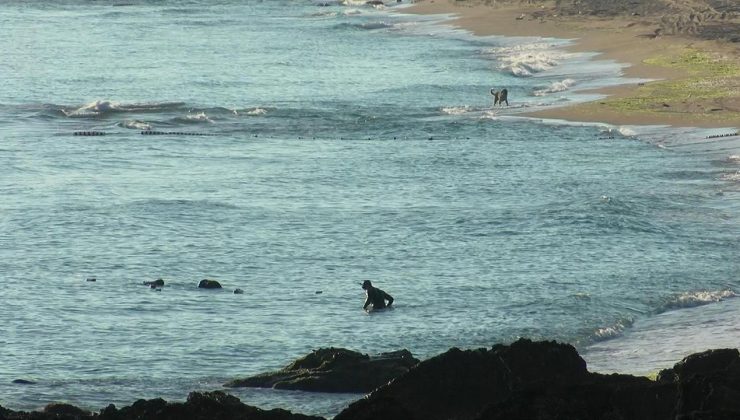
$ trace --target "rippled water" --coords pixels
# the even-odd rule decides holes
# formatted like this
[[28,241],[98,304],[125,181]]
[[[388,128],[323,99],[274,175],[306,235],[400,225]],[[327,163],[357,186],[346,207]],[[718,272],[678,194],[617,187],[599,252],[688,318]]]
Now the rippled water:
[[[738,288],[740,236],[737,140],[704,138],[722,131],[564,124],[520,118],[521,111],[594,98],[579,90],[617,82],[620,65],[558,50],[564,41],[544,39],[475,38],[419,17],[355,3],[321,7],[311,1],[93,2],[72,1],[2,3],[0,21],[7,39],[2,43],[0,111],[0,267],[3,279],[0,340],[6,359],[0,374],[0,405],[28,410],[59,399],[97,410],[109,403],[128,404],[138,398],[184,399],[191,389],[217,389],[228,379],[279,367],[317,347],[342,346],[369,353],[407,348],[422,359],[450,348],[488,346],[522,336],[570,341],[583,350],[612,343],[660,315],[733,298]],[[247,403],[331,416],[358,396],[258,390],[232,390]],[[361,311],[363,279],[370,279],[397,298],[394,311],[369,315]],[[492,110],[489,88],[508,87],[511,107]],[[197,282],[205,277],[219,280],[224,291],[198,291]],[[160,276],[167,284],[160,292],[141,285]],[[10,383],[18,377],[38,382],[28,387]],[[703,317],[674,317],[686,326]]]

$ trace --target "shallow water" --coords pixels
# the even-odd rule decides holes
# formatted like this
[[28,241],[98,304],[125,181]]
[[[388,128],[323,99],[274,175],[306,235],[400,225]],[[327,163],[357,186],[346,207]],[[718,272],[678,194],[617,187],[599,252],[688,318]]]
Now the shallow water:
[[[621,66],[559,51],[564,40],[477,38],[418,17],[351,4],[320,7],[310,1],[223,1],[207,5],[185,2],[10,2],[0,5],[0,24],[9,35],[1,50],[0,73],[9,74],[0,93],[0,265],[6,286],[2,291],[0,342],[7,357],[0,375],[0,405],[29,410],[59,399],[97,410],[109,403],[129,404],[137,398],[183,399],[191,389],[219,389],[227,379],[281,367],[317,347],[340,346],[370,353],[407,348],[423,359],[452,347],[473,348],[525,337],[564,340],[585,351],[592,345],[618,346],[630,331],[664,315],[722,299],[730,303],[738,287],[740,236],[737,144],[731,139],[704,139],[723,130],[670,130],[664,127],[613,127],[565,124],[520,118],[520,111],[592,98],[577,90],[616,82]],[[359,396],[231,389],[246,403],[330,416]],[[394,312],[369,315],[362,312],[364,278],[395,296]],[[511,107],[491,110],[490,87],[508,87]],[[198,291],[197,282],[206,277],[221,281],[224,291]],[[161,276],[167,285],[159,292],[141,284]],[[674,319],[686,325],[703,320],[689,315]],[[36,386],[10,384],[16,378],[35,380]],[[105,136],[74,136],[75,132],[96,130]]]

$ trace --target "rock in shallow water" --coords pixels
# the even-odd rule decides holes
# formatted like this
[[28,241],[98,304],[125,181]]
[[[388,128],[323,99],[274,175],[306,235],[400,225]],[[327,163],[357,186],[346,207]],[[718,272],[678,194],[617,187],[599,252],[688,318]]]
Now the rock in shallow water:
[[204,279],[199,282],[198,288],[213,289],[220,289],[222,288],[221,284],[218,281],[206,279]]

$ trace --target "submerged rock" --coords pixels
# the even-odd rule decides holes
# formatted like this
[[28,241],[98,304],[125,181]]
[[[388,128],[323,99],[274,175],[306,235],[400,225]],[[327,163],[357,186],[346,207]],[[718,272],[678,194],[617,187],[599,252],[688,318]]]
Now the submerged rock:
[[367,393],[405,373],[419,362],[407,349],[372,356],[341,348],[322,348],[311,353],[278,371],[261,374],[244,379],[236,379],[224,385],[228,387],[254,387],[323,392]]
[[22,379],[16,379],[12,381],[13,384],[28,385],[33,385],[37,383],[35,382],[30,380]]
[[165,283],[163,279],[159,278],[153,281],[144,281],[143,284],[146,285],[150,286],[152,288],[163,287]]
[[198,288],[214,289],[218,289],[222,288],[221,284],[218,281],[206,279],[204,279],[199,282]]

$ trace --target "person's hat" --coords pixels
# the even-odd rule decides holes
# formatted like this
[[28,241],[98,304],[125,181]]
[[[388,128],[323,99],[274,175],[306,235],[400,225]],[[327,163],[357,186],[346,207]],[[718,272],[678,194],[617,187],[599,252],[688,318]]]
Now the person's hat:
[[362,284],[362,288],[365,289],[372,286],[371,282],[369,280],[365,280]]

